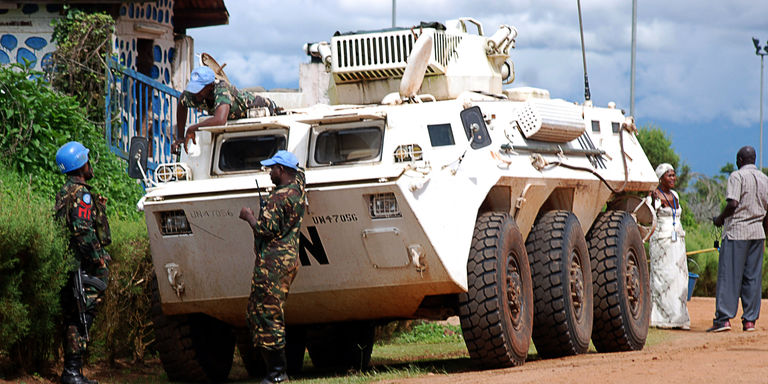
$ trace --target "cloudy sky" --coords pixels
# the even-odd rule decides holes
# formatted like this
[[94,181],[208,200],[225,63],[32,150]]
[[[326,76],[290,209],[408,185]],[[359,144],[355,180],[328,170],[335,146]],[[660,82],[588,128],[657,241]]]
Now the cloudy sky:
[[[751,37],[758,37],[764,47],[768,38],[768,1],[728,0],[640,0],[638,5],[637,56],[635,95],[635,115],[639,125],[654,125],[667,132],[682,160],[691,166],[694,172],[713,175],[727,162],[735,163],[735,153],[742,145],[753,145],[759,152],[760,57],[756,55]],[[230,0],[225,2],[230,14],[229,25],[188,30],[194,38],[196,53],[207,52],[226,64],[227,75],[239,87],[298,88],[298,66],[309,59],[301,50],[305,42],[329,41],[335,31],[367,30],[389,27],[392,22],[392,0],[279,0]],[[576,0],[459,1],[440,0],[400,1],[396,3],[396,25],[407,28],[422,21],[442,21],[470,16],[482,22],[489,35],[503,23],[518,28],[517,48],[510,53],[516,68],[515,86],[531,86],[548,89],[553,97],[581,102],[584,92]],[[594,104],[604,106],[612,100],[629,114],[631,29],[632,1],[583,0],[582,7],[590,87]],[[768,122],[764,124],[764,151],[768,151]],[[764,115],[768,115],[768,97],[764,97]],[[763,155],[763,164],[768,167],[768,155]]]

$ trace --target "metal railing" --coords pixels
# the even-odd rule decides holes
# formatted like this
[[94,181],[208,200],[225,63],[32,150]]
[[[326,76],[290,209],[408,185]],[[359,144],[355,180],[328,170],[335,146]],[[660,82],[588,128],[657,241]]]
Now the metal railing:
[[[111,151],[127,161],[130,139],[136,135],[148,138],[148,172],[152,173],[159,164],[174,161],[171,151],[171,145],[175,136],[176,108],[181,92],[119,64],[116,60],[108,60],[107,68],[105,134],[107,143]],[[188,114],[188,123],[196,123],[200,115],[194,111]]]

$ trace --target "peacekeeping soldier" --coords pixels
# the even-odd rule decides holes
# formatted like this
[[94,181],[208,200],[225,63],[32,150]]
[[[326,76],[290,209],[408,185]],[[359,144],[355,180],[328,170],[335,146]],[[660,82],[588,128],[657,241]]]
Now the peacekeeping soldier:
[[298,167],[298,160],[291,152],[280,150],[272,158],[261,161],[262,165],[270,167],[270,176],[276,187],[266,199],[266,201],[257,218],[249,207],[242,207],[239,217],[249,223],[254,233],[256,259],[246,316],[251,333],[253,344],[260,351],[267,368],[267,374],[261,383],[279,383],[288,380],[285,347],[286,343],[283,305],[286,299],[290,286],[296,275],[298,267],[299,232],[306,205],[305,184],[304,172]]
[[82,355],[86,350],[88,339],[88,332],[97,313],[97,308],[101,302],[108,283],[108,264],[112,259],[103,247],[111,243],[110,233],[105,211],[106,199],[100,195],[92,193],[91,188],[86,182],[93,177],[93,170],[88,157],[89,150],[80,143],[73,141],[65,144],[57,151],[56,162],[61,172],[67,174],[67,181],[56,196],[55,216],[65,227],[69,236],[69,248],[73,254],[79,269],[70,273],[66,284],[62,289],[60,299],[62,309],[64,330],[64,365],[60,382],[64,384],[91,384],[96,382],[88,379],[82,375]]
[[[203,66],[193,70],[188,84],[177,103],[177,134],[172,146],[172,152],[178,153],[181,143],[186,151],[189,139],[196,144],[195,132],[201,127],[223,125],[229,120],[251,117],[259,117],[276,114],[281,109],[270,99],[237,90],[234,86],[224,81],[216,80],[214,72],[211,68]],[[188,108],[195,108],[205,112],[212,117],[192,125],[185,131]]]

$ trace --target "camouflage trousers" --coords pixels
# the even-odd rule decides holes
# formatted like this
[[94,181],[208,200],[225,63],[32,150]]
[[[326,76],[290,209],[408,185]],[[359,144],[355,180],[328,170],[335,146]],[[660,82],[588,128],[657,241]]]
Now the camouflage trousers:
[[[66,283],[60,293],[60,300],[63,318],[64,333],[63,343],[64,352],[65,356],[84,353],[87,347],[86,332],[81,320],[78,305],[74,295],[74,280],[75,272],[71,272]],[[85,327],[89,330],[98,312],[98,309],[103,300],[104,291],[100,291],[94,287],[84,284],[86,303],[85,317],[86,321]],[[108,269],[104,262],[96,266],[83,266],[87,274],[101,280],[106,284],[108,280]]]
[[284,314],[283,306],[288,294],[290,286],[296,275],[298,268],[295,255],[269,256],[257,261],[251,284],[251,291],[248,303],[246,317],[254,347],[272,350],[276,350],[284,348],[286,344]]

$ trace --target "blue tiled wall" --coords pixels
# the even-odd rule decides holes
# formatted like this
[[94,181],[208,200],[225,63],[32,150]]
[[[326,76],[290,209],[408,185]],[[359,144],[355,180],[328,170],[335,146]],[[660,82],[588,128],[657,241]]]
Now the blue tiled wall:
[[[173,0],[157,0],[153,2],[143,3],[128,2],[120,6],[118,21],[118,29],[113,38],[113,48],[121,63],[129,68],[136,70],[137,39],[141,37],[154,40],[153,53],[153,66],[148,76],[166,85],[171,85],[172,64],[175,53],[172,29],[173,25]],[[50,24],[53,19],[60,17],[61,5],[51,4],[25,4],[17,9],[0,9],[0,28],[0,65],[6,65],[10,63],[24,63],[26,59],[34,70],[42,70],[56,47],[50,40],[53,30]],[[162,35],[143,35],[134,31],[132,25],[136,23],[148,24],[167,30]]]
[[60,5],[51,4],[45,5],[27,4],[17,9],[0,9],[0,20],[5,21],[7,25],[0,25],[0,65],[6,65],[12,63],[24,64],[26,59],[34,69],[41,70],[50,59],[51,53],[56,47],[50,41],[52,30],[49,23],[54,17],[59,17]]

